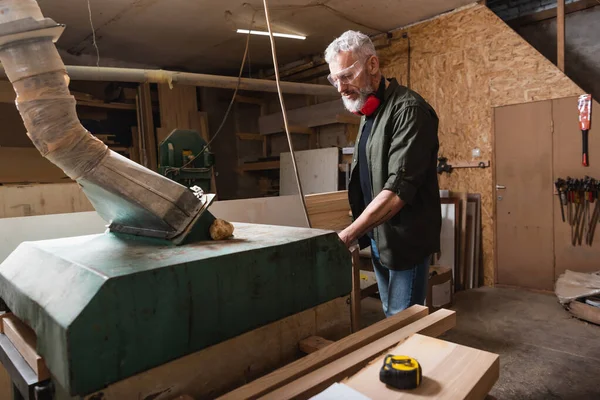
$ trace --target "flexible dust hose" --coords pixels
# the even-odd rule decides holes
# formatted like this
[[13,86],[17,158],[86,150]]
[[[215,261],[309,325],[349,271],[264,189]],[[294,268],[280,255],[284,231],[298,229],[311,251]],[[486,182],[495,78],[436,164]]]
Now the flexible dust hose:
[[[84,176],[96,166],[108,153],[108,147],[101,141],[93,136],[81,125],[76,112],[76,100],[69,92],[68,85],[69,81],[64,64],[51,37],[15,42],[0,49],[0,60],[16,94],[16,106],[21,115],[29,136],[35,146],[42,155],[62,169],[70,177],[75,180]],[[29,17],[39,20],[44,18],[36,1],[31,0],[0,1],[0,23],[5,23]]]
[[110,231],[168,239],[180,244],[189,233],[209,204],[207,196],[189,189],[114,152],[82,126],[76,113],[76,101],[68,89],[69,80],[65,66],[54,44],[56,39],[62,31],[61,26],[43,16],[36,0],[0,0],[0,61],[16,93],[16,105],[32,142],[41,154],[64,171],[67,175],[78,183],[100,216],[109,223]]
[[70,93],[68,87],[68,76],[57,50],[51,39],[44,39],[25,43],[19,42],[0,51],[0,59],[16,93],[16,106],[21,115],[31,141],[42,155],[59,167],[73,180],[83,178],[99,164],[108,154],[109,149],[104,143],[92,135],[81,125],[76,112],[76,100]]

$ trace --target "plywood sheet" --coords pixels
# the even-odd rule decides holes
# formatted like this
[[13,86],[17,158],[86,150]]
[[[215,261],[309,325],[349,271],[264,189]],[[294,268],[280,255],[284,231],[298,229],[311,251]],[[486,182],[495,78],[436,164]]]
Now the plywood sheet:
[[467,207],[467,258],[466,256],[467,273],[466,288],[474,288],[475,260],[476,238],[476,222],[477,218],[476,211],[476,204],[472,202],[468,202]]
[[140,137],[140,144],[141,150],[140,154],[141,164],[155,171],[157,170],[157,141],[155,133],[155,127],[152,112],[152,95],[149,82],[139,84],[138,91],[137,110],[138,122],[138,126]]
[[[195,86],[181,85],[174,84],[171,89],[168,84],[158,84],[158,89],[161,124],[161,128],[166,129],[167,135],[175,129],[191,129],[190,114],[192,112],[198,111],[196,88]],[[157,136],[158,145],[167,137]]]
[[480,280],[482,274],[481,267],[482,269],[481,258],[481,233],[482,235],[481,226],[481,194],[468,194],[468,201],[474,203],[475,205],[476,216],[475,221],[475,235],[474,274],[474,287],[478,287],[481,285]]
[[507,188],[497,190],[497,237],[498,283],[543,290],[552,290],[554,279],[553,227],[552,212],[553,190],[552,167],[552,108],[549,101],[496,108],[495,113],[496,153],[496,183]]
[[228,221],[272,225],[292,226],[299,227],[307,227],[306,220],[303,213],[301,200],[299,196],[289,195],[291,196],[279,196],[236,200],[214,201],[208,210],[216,217],[224,219]]
[[[478,148],[482,151],[480,160],[492,160],[493,131],[492,107],[578,95],[583,91],[557,68],[517,34],[484,5],[475,5],[395,32],[390,46],[379,51],[383,72],[388,77],[395,77],[406,84],[410,74],[410,86],[430,102],[440,117],[439,135],[440,139],[440,153],[451,161],[471,161],[471,149]],[[481,194],[483,266],[485,275],[484,284],[493,285],[494,274],[493,213],[492,169],[464,169],[440,176],[441,189]],[[407,37],[403,39],[402,34],[407,34],[410,41],[410,49]]]
[[106,230],[106,222],[94,211],[89,212],[77,212],[65,214],[59,214],[32,216],[26,217],[4,218],[0,218],[0,263],[24,241],[33,241],[53,239],[101,233]]
[[463,399],[483,399],[490,391],[499,377],[499,355],[422,335],[416,334],[386,353],[406,355],[414,358],[422,365],[423,381],[419,387],[412,390],[402,391],[389,388],[379,380],[379,372],[385,355],[375,360],[367,367],[347,380],[345,384],[372,399],[440,399],[456,400]]
[[[333,192],[338,190],[339,171],[339,149],[335,147],[322,149],[308,150],[295,152],[295,156],[303,191],[305,195],[319,193]],[[293,167],[291,155],[287,152],[281,154],[280,163],[280,195],[286,195],[299,194],[296,181],[296,176]]]
[[70,178],[59,168],[51,162],[42,156],[40,152],[34,147],[16,147],[12,148],[8,147],[0,147],[0,184],[13,183],[42,183],[65,182],[72,182]]
[[435,265],[439,265],[446,266],[452,269],[453,279],[455,279],[455,274],[456,240],[457,242],[456,231],[457,217],[455,204],[442,204],[441,209],[442,217],[441,240],[441,249],[439,258],[436,260]]
[[0,186],[0,218],[55,214],[89,211],[95,210],[77,183],[72,182],[70,183],[46,184],[18,185],[6,185]]
[[[326,102],[304,107],[286,110],[287,119],[289,125],[294,125],[308,128],[313,127],[337,123],[338,120],[337,115],[354,116],[346,110],[340,98],[332,101]],[[285,132],[282,114],[279,111],[278,113],[266,115],[259,118],[259,130],[261,134],[272,134],[280,132]]]
[[[552,108],[554,127],[553,143],[554,147],[553,162],[554,180],[560,177],[564,179],[568,176],[575,178],[583,178],[587,175],[596,179],[600,179],[600,104],[594,101],[592,105],[592,121],[588,144],[590,161],[589,167],[582,166],[581,159],[582,148],[581,141],[581,133],[578,122],[577,97],[571,97],[552,101]],[[584,240],[582,246],[571,246],[571,233],[569,224],[562,221],[558,196],[553,196],[553,212],[547,216],[554,219],[555,279],[567,269],[579,272],[594,272],[599,270],[600,250],[600,231],[597,227],[592,246],[586,246]]]

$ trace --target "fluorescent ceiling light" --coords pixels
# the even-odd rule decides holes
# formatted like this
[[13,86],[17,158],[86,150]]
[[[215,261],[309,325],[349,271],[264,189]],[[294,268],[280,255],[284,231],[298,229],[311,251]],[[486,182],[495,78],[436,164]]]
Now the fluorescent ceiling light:
[[[306,36],[296,35],[291,34],[277,33],[273,32],[273,36],[277,37],[281,37],[293,39],[305,40]],[[258,35],[269,36],[269,32],[265,31],[261,31],[251,30],[251,31],[244,29],[239,29],[238,28],[237,33],[252,34]]]

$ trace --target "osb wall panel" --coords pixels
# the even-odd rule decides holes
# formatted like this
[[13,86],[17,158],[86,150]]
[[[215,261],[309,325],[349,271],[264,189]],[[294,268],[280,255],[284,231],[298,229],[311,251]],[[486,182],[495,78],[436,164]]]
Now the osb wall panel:
[[[410,87],[418,92],[433,105],[440,118],[440,156],[446,156],[451,162],[472,161],[471,150],[478,147],[481,151],[481,160],[492,160],[493,133],[492,116],[492,107],[577,95],[582,93],[581,89],[576,85],[486,7],[482,5],[473,5],[394,33],[390,46],[379,51],[383,73],[389,77],[394,76],[403,84],[407,84],[408,68],[408,44],[410,39]],[[484,169],[461,169],[440,177],[441,188],[459,192],[481,193],[482,199],[484,285],[494,284],[493,207],[493,195],[492,168]],[[401,38],[406,31],[409,38]]]

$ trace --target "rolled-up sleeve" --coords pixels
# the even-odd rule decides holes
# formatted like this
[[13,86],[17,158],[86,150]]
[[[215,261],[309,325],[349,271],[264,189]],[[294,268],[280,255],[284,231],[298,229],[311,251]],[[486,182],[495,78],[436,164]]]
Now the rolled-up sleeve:
[[393,134],[390,140],[390,145],[388,157],[388,178],[383,188],[391,191],[398,195],[405,203],[412,204],[418,189],[425,179],[427,171],[431,164],[433,155],[437,148],[437,126],[431,115],[420,106],[407,106],[396,113],[393,124]]

